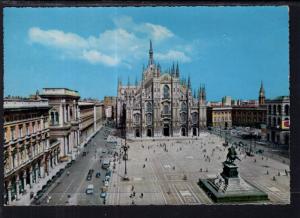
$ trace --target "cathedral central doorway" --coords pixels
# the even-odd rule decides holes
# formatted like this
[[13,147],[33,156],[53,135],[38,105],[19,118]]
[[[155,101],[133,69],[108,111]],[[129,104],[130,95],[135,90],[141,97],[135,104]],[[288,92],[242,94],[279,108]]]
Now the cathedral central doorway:
[[151,129],[147,129],[147,137],[151,137],[152,136],[151,132],[152,134]]
[[197,130],[194,126],[193,131],[193,136],[197,136]]
[[168,124],[165,124],[163,130],[163,135],[165,136],[169,136],[170,135],[169,126]]

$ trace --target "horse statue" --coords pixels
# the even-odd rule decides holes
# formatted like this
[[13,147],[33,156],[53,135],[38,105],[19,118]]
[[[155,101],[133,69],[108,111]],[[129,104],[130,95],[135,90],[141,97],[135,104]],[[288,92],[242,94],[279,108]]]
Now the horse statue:
[[226,157],[226,161],[225,162],[230,164],[234,164],[234,161],[237,159],[241,161],[239,157],[238,158],[237,153],[234,147],[232,146],[228,148],[228,152]]

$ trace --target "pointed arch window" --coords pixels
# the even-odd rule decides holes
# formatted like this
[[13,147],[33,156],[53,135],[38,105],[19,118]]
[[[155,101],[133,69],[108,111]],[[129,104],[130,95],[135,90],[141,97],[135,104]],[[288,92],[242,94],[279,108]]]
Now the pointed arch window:
[[168,85],[164,85],[163,92],[163,97],[166,98],[170,98],[170,89]]
[[181,110],[184,111],[188,110],[187,109],[187,105],[186,102],[182,102],[181,106]]
[[146,107],[146,112],[152,112],[152,104],[149,102],[147,102]]

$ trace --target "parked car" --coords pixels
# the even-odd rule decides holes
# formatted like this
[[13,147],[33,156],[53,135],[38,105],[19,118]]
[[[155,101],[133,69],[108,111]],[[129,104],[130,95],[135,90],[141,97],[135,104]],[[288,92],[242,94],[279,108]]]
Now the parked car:
[[93,194],[94,190],[94,185],[93,184],[89,184],[86,190],[86,194]]
[[89,173],[86,179],[88,181],[89,181],[93,178],[92,177]]
[[111,170],[108,170],[106,173],[106,176],[112,177],[111,176],[112,173]]
[[110,185],[109,184],[108,181],[105,181],[104,183],[104,187],[105,185],[106,187]]
[[102,173],[98,172],[96,174],[96,178],[100,178],[101,174]]
[[109,168],[110,164],[110,161],[108,160],[103,160],[102,164],[102,168],[105,169]]

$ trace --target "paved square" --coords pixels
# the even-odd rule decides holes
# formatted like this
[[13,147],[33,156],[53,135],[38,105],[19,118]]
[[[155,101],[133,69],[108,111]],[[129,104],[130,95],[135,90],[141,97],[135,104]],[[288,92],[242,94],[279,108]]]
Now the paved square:
[[[116,168],[111,180],[108,192],[107,204],[112,205],[129,205],[133,204],[142,205],[162,205],[169,204],[173,205],[190,204],[213,204],[209,197],[202,191],[197,184],[199,178],[208,178],[215,177],[222,172],[222,163],[225,159],[227,153],[227,149],[221,145],[225,141],[218,136],[208,133],[201,133],[201,136],[197,138],[176,138],[132,140],[127,140],[129,147],[129,159],[127,162],[128,175],[131,181],[121,181],[124,174],[124,161],[116,162]],[[260,154],[253,157],[246,156],[242,149],[237,149],[241,162],[237,162],[239,169],[240,176],[253,185],[263,190],[268,194],[270,201],[261,203],[290,204],[290,177],[285,174],[285,170],[289,171],[289,166],[281,161],[264,157]],[[131,196],[134,190],[136,196]],[[275,175],[275,181],[272,179]]]

